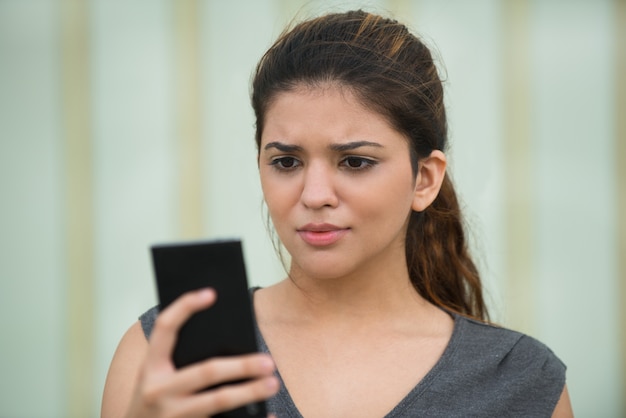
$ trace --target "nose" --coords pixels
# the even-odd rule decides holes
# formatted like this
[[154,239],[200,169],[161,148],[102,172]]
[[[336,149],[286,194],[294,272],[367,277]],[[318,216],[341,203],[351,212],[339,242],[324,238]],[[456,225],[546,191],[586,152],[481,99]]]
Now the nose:
[[319,164],[311,164],[306,168],[303,180],[303,184],[301,196],[301,201],[306,208],[313,209],[319,209],[325,207],[336,207],[339,201],[336,191],[335,178],[333,170],[321,163]]

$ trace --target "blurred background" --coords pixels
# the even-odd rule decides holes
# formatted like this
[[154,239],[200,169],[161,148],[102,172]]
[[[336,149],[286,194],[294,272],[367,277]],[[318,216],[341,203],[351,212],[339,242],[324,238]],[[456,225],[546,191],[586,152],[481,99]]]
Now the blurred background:
[[162,241],[242,236],[251,284],[267,285],[284,277],[267,235],[256,168],[252,113],[248,100],[250,75],[257,60],[289,21],[326,12],[358,7],[396,17],[406,23],[434,49],[446,82],[451,144],[451,167],[472,233],[472,246],[484,275],[493,321],[530,334],[549,345],[568,366],[568,383],[575,412],[580,417],[625,417],[626,336],[626,219],[626,1],[616,0],[394,0],[381,1],[217,0],[0,0],[0,417],[98,417],[106,371],[119,339],[139,314],[156,303],[148,246]]

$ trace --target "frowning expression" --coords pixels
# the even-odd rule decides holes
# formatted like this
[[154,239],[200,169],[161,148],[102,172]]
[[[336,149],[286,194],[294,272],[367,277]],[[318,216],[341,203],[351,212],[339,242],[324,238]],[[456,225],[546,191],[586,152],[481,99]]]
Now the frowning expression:
[[404,265],[404,246],[407,223],[414,199],[415,181],[410,160],[408,143],[405,137],[391,126],[383,116],[363,106],[348,89],[332,86],[320,88],[301,88],[281,93],[273,100],[266,113],[259,151],[259,163],[262,188],[272,221],[280,239],[292,257],[291,274],[297,276],[324,279],[358,274],[393,263]]

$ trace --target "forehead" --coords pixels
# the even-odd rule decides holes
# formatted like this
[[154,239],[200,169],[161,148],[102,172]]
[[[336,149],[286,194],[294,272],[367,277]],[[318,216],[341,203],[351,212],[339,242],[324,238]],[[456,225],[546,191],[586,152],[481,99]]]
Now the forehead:
[[350,88],[337,83],[323,83],[319,85],[307,85],[301,84],[289,90],[277,93],[269,105],[267,111],[267,116],[287,118],[289,116],[295,116],[287,110],[297,111],[304,110],[314,110],[331,109],[336,110],[339,106],[343,112],[352,113],[354,117],[364,113],[373,113],[364,106]]
[[321,86],[300,86],[292,90],[277,94],[268,107],[261,139],[262,143],[278,140],[296,141],[305,137],[323,138],[334,141],[353,140],[357,137],[363,139],[402,135],[394,129],[384,116],[365,106],[350,89],[333,84]]

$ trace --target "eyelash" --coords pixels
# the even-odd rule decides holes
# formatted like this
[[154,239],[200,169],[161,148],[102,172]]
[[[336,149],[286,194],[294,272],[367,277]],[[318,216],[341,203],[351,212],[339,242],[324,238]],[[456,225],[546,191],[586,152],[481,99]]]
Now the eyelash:
[[[378,162],[369,158],[353,156],[349,156],[344,158],[341,162],[344,166],[350,170],[355,171],[360,171],[367,170],[375,166]],[[359,163],[359,167],[354,167],[348,164],[350,161]]]
[[[294,157],[284,156],[282,157],[277,157],[272,159],[269,164],[279,171],[285,172],[294,171],[301,163]],[[285,162],[292,162],[293,164],[292,166],[286,167],[284,165]]]
[[[347,156],[340,161],[340,165],[341,165],[348,170],[355,172],[367,170],[378,164],[378,161],[369,158],[354,156]],[[293,171],[302,165],[302,164],[297,158],[288,156],[283,156],[274,158],[270,161],[269,165],[273,166],[277,170],[283,172],[289,172]],[[360,165],[357,167],[351,166],[349,162],[356,162]],[[287,168],[284,164],[287,162],[293,164]]]

